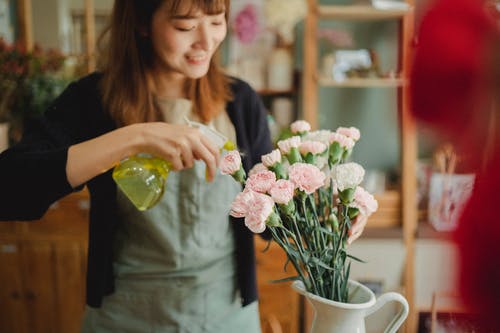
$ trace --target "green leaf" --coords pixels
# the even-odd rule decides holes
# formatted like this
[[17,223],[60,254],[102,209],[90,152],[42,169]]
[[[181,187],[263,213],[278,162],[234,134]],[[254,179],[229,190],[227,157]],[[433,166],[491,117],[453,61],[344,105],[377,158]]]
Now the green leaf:
[[283,269],[286,273],[287,271],[287,267],[288,265],[291,261],[289,257],[287,255],[287,260],[285,262]]
[[365,263],[367,262],[361,259],[356,257],[349,254],[347,254],[347,258],[348,257],[358,262]]
[[298,276],[293,276],[285,278],[276,280],[271,280],[268,282],[273,283],[279,283],[293,281],[300,280],[300,277]]
[[315,257],[311,257],[310,263],[311,262],[315,264],[315,265],[319,265],[319,266],[324,268],[328,270],[334,270],[334,268],[325,263],[321,260],[320,259]]
[[271,243],[271,240],[268,240],[266,246],[261,252],[263,253],[267,252],[270,247]]

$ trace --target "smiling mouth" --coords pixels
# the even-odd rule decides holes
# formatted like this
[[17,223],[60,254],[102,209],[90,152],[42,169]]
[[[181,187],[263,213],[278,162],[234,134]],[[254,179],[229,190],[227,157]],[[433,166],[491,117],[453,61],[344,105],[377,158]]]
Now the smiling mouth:
[[187,56],[188,61],[196,63],[200,63],[205,61],[209,58],[208,57],[207,55],[201,55],[199,56]]

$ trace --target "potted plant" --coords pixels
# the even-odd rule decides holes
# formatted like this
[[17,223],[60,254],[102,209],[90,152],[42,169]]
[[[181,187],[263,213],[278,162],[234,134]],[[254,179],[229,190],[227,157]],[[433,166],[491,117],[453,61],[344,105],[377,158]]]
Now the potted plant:
[[4,124],[1,128],[10,127],[9,141],[16,141],[20,139],[23,124],[26,118],[42,114],[51,102],[64,88],[72,77],[63,71],[65,62],[67,58],[58,51],[50,50],[45,51],[36,45],[32,51],[28,51],[20,43],[8,44],[0,37],[0,124]]
[[253,232],[260,233],[268,229],[273,239],[286,253],[289,262],[299,274],[281,281],[294,281],[292,287],[308,299],[316,311],[311,332],[365,332],[364,317],[374,312],[389,301],[400,302],[402,308],[385,332],[396,332],[408,314],[408,304],[401,294],[387,293],[378,298],[366,287],[349,279],[351,261],[361,261],[348,253],[348,244],[363,228],[353,228],[354,223],[362,223],[378,208],[378,204],[372,195],[360,186],[364,175],[363,166],[353,162],[346,162],[360,136],[359,129],[341,127],[334,131],[327,130],[311,131],[308,122],[300,120],[291,124],[290,129],[294,136],[277,142],[278,149],[262,157],[262,162],[254,167],[247,178],[241,166],[241,157],[237,151],[229,151],[221,161],[221,173],[231,175],[245,187],[237,196],[231,206],[231,216],[243,218],[245,225]]

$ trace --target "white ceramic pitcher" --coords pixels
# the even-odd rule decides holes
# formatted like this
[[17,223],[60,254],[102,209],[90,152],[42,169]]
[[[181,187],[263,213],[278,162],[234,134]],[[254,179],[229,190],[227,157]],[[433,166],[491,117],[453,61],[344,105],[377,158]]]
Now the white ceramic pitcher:
[[311,328],[310,333],[365,333],[365,318],[378,310],[387,303],[393,301],[400,303],[402,305],[400,310],[391,321],[383,333],[395,333],[402,324],[408,315],[409,309],[407,301],[401,294],[394,292],[383,293],[380,297],[376,298],[373,292],[365,286],[353,280],[349,280],[349,302],[345,303],[329,300],[306,291],[301,281],[296,281],[292,284],[292,288],[306,297],[313,307],[314,311],[314,316]]

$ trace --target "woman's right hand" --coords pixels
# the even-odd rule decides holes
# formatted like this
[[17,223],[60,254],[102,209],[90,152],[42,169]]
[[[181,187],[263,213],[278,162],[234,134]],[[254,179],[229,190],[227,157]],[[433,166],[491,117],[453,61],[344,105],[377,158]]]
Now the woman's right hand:
[[139,132],[139,144],[137,145],[135,153],[144,152],[151,154],[164,159],[170,162],[174,170],[180,170],[193,167],[195,160],[201,160],[205,162],[210,180],[214,179],[219,160],[219,150],[217,146],[197,129],[186,125],[170,124],[163,122],[156,122],[152,123],[144,123],[129,125],[136,128],[134,130]]
[[154,122],[152,123],[139,123],[126,126],[87,141],[69,147],[66,168],[67,178],[70,185],[76,187],[113,167],[124,158],[140,153],[148,153],[171,162],[173,170],[180,170],[194,166],[194,160],[203,160],[207,167],[208,180],[212,181],[215,176],[219,160],[219,148],[197,129],[184,125],[170,124],[163,122]]

